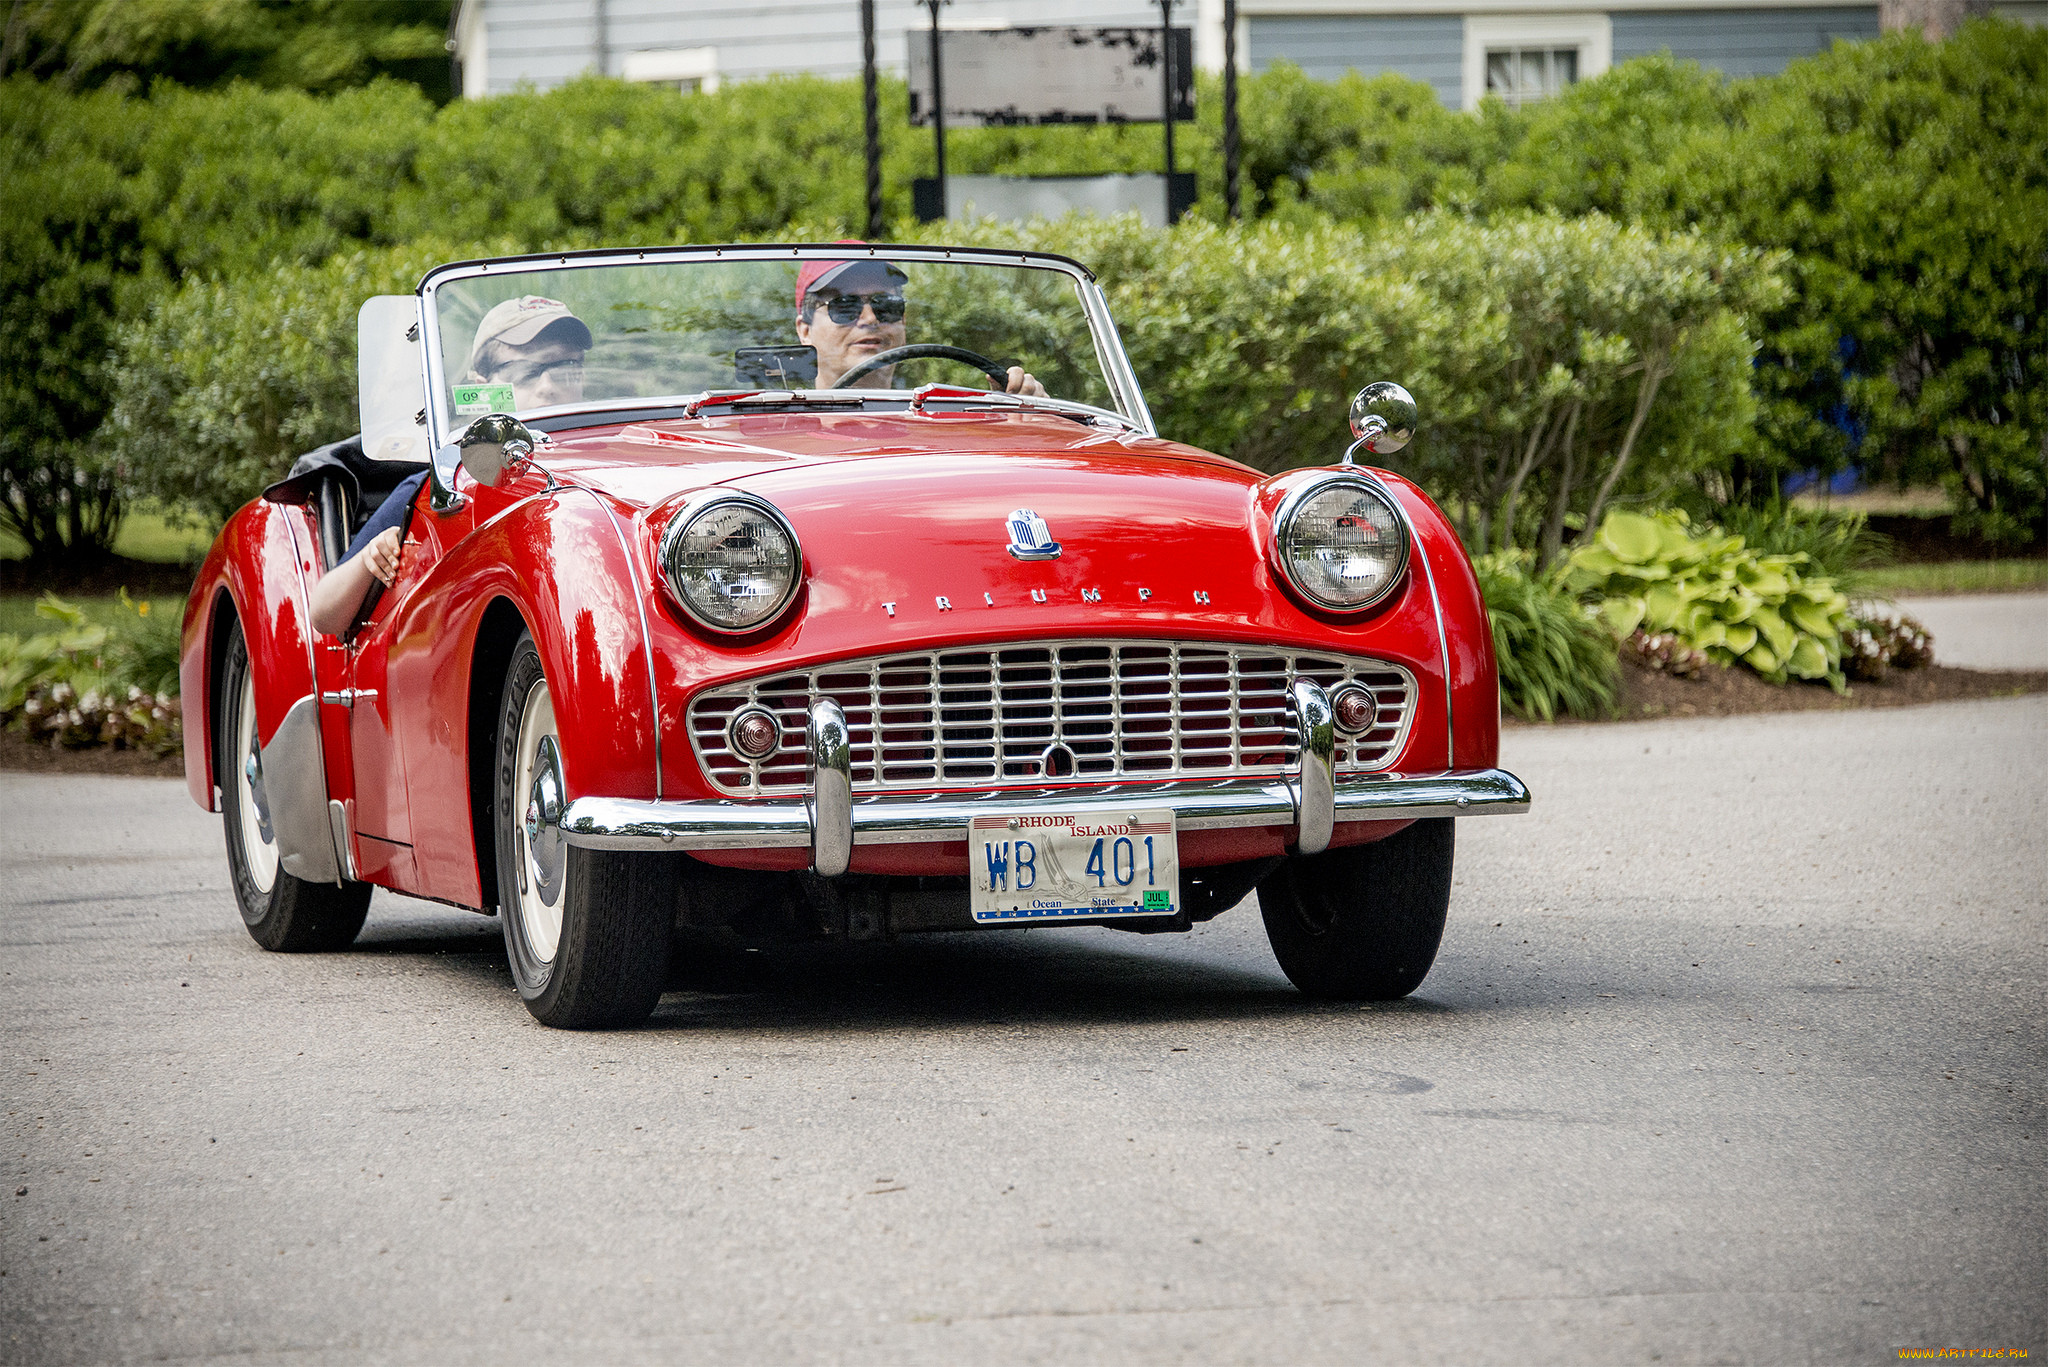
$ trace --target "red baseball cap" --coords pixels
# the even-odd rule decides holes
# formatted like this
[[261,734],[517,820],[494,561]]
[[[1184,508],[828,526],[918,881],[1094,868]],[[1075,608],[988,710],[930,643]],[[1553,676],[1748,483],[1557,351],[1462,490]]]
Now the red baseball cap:
[[[851,260],[811,260],[804,263],[798,277],[795,292],[795,307],[801,313],[806,298],[815,290],[828,284],[848,270],[862,266],[877,266],[897,283],[907,283],[908,277],[897,265],[879,258],[868,257]],[[840,243],[847,245],[867,245],[864,241],[857,239],[838,239]]]

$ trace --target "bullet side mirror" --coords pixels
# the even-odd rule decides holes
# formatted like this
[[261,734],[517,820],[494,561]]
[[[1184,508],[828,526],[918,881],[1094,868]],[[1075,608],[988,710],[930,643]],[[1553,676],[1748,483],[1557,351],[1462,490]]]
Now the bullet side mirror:
[[1374,456],[1390,455],[1403,449],[1413,437],[1418,412],[1413,397],[1401,386],[1388,380],[1365,385],[1354,397],[1349,412],[1350,429],[1356,439],[1344,455],[1343,464],[1350,465],[1360,449]]

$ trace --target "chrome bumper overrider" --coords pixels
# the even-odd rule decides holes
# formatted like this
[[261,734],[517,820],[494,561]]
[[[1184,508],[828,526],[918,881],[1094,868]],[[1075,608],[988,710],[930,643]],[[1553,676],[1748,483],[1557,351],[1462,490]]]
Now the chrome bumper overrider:
[[1498,769],[1434,773],[1333,775],[1333,714],[1319,685],[1300,679],[1293,688],[1302,755],[1301,769],[1284,779],[1119,784],[967,793],[852,795],[844,716],[830,699],[812,705],[809,727],[813,778],[804,800],[714,799],[668,801],[587,796],[572,801],[561,818],[561,833],[570,845],[608,850],[811,848],[815,871],[829,877],[846,872],[854,846],[965,841],[972,816],[1040,805],[1113,817],[1137,805],[1173,808],[1180,831],[1286,826],[1299,853],[1312,854],[1327,848],[1334,825],[1347,822],[1516,813],[1528,810],[1530,792],[1516,776]]

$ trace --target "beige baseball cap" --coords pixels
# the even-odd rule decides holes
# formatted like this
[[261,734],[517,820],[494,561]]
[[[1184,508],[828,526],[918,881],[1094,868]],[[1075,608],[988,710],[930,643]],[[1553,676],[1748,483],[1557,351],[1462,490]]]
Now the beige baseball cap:
[[534,341],[544,332],[561,325],[565,330],[564,338],[585,351],[592,345],[592,335],[588,327],[559,301],[532,294],[502,302],[488,311],[479,323],[465,369],[476,375],[477,358],[488,342],[499,341],[509,346],[524,346]]

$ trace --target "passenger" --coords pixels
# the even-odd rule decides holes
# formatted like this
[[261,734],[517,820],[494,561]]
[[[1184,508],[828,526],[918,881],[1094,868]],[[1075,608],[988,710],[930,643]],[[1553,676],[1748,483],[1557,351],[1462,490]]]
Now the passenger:
[[[909,279],[902,269],[886,261],[866,259],[855,261],[813,261],[805,263],[796,283],[796,335],[799,343],[814,347],[818,357],[817,389],[832,388],[842,376],[878,354],[907,345],[905,286]],[[1015,365],[1008,368],[1006,392],[1044,398],[1046,389],[1031,375]],[[876,370],[856,381],[854,387],[895,388],[893,364]]]
[[[505,384],[512,388],[514,411],[578,402],[583,394],[582,362],[593,340],[588,327],[561,302],[531,295],[500,303],[485,314],[476,331],[462,383]],[[348,631],[374,583],[390,585],[397,577],[405,527],[427,474],[422,470],[396,487],[352,540],[341,562],[328,571],[313,588],[308,608],[315,631],[338,635]]]

